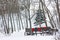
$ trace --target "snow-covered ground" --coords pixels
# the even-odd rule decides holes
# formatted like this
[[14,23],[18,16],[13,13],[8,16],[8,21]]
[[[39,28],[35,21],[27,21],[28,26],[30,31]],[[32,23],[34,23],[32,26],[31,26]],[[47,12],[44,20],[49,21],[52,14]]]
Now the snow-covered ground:
[[5,34],[0,33],[0,40],[55,40],[54,37],[55,36],[41,36],[39,35],[35,36],[37,35],[31,36],[24,36],[24,30],[22,30],[18,32],[15,32],[9,36],[3,35]]

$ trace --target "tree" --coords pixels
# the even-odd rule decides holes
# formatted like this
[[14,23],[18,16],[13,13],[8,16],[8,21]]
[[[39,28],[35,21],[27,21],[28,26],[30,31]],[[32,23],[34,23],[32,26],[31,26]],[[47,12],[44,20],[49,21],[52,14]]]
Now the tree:
[[33,24],[38,25],[39,25],[43,23],[45,23],[45,17],[43,15],[43,10],[40,11],[40,13],[39,13],[39,9],[36,14],[36,19],[35,17],[36,22]]

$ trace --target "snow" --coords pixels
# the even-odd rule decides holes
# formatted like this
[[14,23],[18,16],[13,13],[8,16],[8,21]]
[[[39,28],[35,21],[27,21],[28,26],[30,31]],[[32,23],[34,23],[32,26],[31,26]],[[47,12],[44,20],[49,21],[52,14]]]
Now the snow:
[[31,36],[24,36],[24,30],[22,30],[18,32],[15,32],[9,36],[3,35],[4,34],[0,33],[0,40],[55,40],[54,37],[55,36],[41,36],[39,35],[35,36],[37,35]]

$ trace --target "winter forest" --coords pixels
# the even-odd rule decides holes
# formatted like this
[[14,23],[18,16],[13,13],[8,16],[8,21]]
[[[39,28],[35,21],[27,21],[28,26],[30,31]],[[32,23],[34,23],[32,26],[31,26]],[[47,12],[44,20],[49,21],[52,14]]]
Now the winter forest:
[[60,0],[0,0],[0,40],[60,40]]

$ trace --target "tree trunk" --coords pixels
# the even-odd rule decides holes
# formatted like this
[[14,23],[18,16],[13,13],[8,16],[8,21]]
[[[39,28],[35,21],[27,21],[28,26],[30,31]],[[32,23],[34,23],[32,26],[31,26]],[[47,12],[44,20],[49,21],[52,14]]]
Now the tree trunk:
[[56,8],[58,13],[59,19],[59,23],[60,21],[60,16],[59,7],[58,0],[56,0]]

